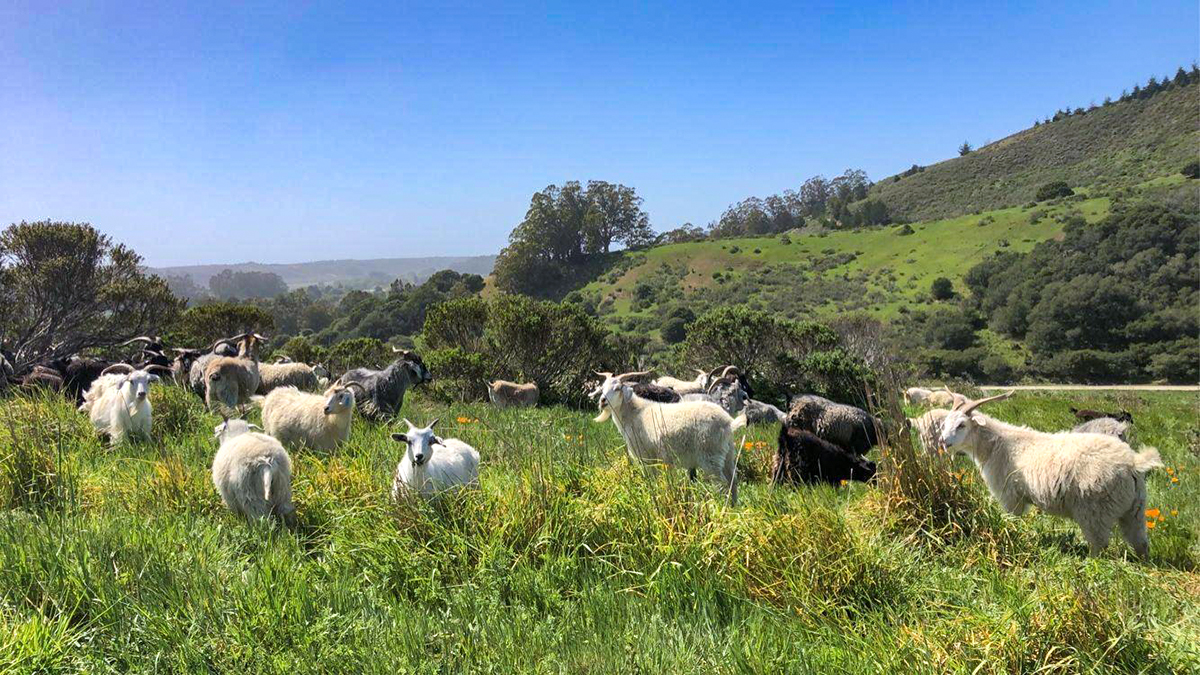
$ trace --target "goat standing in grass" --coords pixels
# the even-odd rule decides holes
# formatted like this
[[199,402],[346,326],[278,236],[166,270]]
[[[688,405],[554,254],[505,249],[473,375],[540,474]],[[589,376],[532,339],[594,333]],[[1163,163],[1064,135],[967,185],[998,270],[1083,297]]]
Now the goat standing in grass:
[[150,385],[161,378],[150,370],[159,369],[169,372],[166,368],[151,366],[145,370],[138,370],[127,364],[114,364],[106,369],[84,394],[84,401],[78,409],[89,414],[89,418],[96,430],[107,437],[112,445],[120,444],[131,436],[150,438],[152,423],[152,408],[148,395]]
[[1004,423],[974,411],[984,404],[1011,396],[1009,392],[968,403],[961,400],[943,421],[941,439],[948,448],[968,454],[975,462],[992,495],[1009,514],[1022,515],[1031,504],[1051,515],[1068,517],[1078,522],[1089,545],[1091,555],[1098,555],[1107,545],[1114,525],[1119,525],[1123,537],[1140,557],[1147,558],[1149,551],[1148,535],[1143,513],[1146,502],[1145,473],[1163,465],[1157,450],[1148,447],[1137,453],[1117,437],[1103,434],[1063,432],[1052,434]]
[[221,445],[213,460],[212,471],[213,483],[226,506],[235,513],[247,518],[277,517],[288,527],[295,526],[295,510],[292,502],[290,457],[278,440],[264,433],[256,426],[239,419],[227,420],[215,428],[215,434]]
[[463,487],[478,487],[479,454],[476,450],[461,440],[454,438],[444,439],[435,435],[433,429],[437,423],[436,419],[427,426],[420,429],[405,419],[408,429],[407,433],[392,433],[393,440],[406,443],[406,452],[397,466],[392,487],[392,498],[397,500],[410,493],[429,499],[442,492]]
[[591,396],[599,396],[601,411],[594,421],[603,422],[611,417],[625,441],[629,458],[645,466],[664,464],[688,469],[692,476],[697,469],[704,471],[727,491],[731,505],[737,505],[736,465],[737,453],[732,433],[746,425],[745,417],[732,418],[718,404],[702,401],[686,401],[668,404],[654,402],[635,395],[631,383],[641,375],[636,373],[615,376],[610,373],[598,373],[604,380]]

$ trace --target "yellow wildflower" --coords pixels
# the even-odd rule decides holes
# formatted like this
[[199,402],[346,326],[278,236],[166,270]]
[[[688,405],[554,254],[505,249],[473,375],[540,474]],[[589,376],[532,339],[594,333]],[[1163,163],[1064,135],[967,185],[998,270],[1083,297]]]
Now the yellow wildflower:
[[1178,483],[1179,481],[1178,477],[1172,477],[1171,482],[1174,483]]
[[463,416],[457,416],[456,421],[460,424],[466,424],[470,422],[470,418]]
[[1148,529],[1152,529],[1156,527],[1156,522],[1154,521],[1147,521],[1146,525]]
[[1172,509],[1171,512],[1170,512],[1173,517],[1178,515],[1178,510],[1174,509]]

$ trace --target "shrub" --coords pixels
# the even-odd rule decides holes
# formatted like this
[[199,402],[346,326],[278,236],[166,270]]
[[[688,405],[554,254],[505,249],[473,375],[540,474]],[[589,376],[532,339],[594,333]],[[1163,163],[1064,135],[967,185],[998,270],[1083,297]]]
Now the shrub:
[[1040,202],[1073,195],[1074,192],[1065,181],[1054,181],[1040,186],[1036,193],[1036,199]]
[[908,224],[904,224],[904,225],[896,230],[896,234],[900,236],[906,236],[911,235],[915,233],[914,229]]
[[469,352],[457,347],[449,347],[425,352],[422,357],[430,371],[437,374],[435,379],[424,388],[425,393],[436,400],[446,402],[467,402],[484,400],[486,396],[486,386],[495,370],[495,366],[484,354]]
[[1200,179],[1200,161],[1193,161],[1183,167],[1181,172],[1185,177],[1193,179]]
[[294,360],[308,364],[323,363],[327,358],[328,354],[327,350],[319,345],[313,344],[311,340],[303,336],[298,336],[290,339],[277,351],[288,356]]
[[378,339],[372,338],[354,338],[337,343],[329,350],[327,355],[328,361],[326,365],[335,377],[351,369],[362,367],[377,369],[383,368],[392,361],[394,357],[390,347]]
[[676,344],[685,340],[687,335],[687,328],[688,322],[680,317],[675,317],[667,320],[661,330],[662,340],[668,344]]
[[955,296],[955,292],[951,280],[945,277],[938,277],[931,283],[931,295],[934,300],[949,300]]

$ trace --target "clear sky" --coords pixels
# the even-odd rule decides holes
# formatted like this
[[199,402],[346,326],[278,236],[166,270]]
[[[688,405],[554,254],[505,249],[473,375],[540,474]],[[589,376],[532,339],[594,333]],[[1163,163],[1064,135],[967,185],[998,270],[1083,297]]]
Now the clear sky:
[[0,224],[37,219],[86,221],[141,252],[151,265],[495,253],[522,217],[533,191],[572,179],[603,179],[636,187],[656,229],[710,222],[735,200],[795,188],[807,177],[861,167],[874,179],[952,156],[963,139],[977,145],[1003,137],[1062,107],[1084,106],[1200,58],[1200,2],[1172,2],[896,3],[678,3],[673,9],[628,2],[433,7],[430,3],[254,2],[5,2],[0,4]]

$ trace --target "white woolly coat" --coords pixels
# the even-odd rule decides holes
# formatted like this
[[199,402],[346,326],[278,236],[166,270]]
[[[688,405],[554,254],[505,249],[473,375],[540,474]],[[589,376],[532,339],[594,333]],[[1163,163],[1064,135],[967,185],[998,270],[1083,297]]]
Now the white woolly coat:
[[349,440],[354,407],[352,392],[346,392],[350,398],[350,406],[338,406],[333,414],[325,414],[330,392],[315,394],[301,391],[293,386],[275,388],[263,399],[262,418],[265,431],[289,447],[309,447],[317,450],[330,451]]
[[279,441],[266,434],[249,431],[245,431],[223,441],[213,460],[212,471],[213,482],[225,505],[235,513],[248,518],[280,517],[286,524],[294,519],[291,486],[291,462],[288,454]]
[[438,443],[431,444],[433,450],[429,459],[419,467],[412,461],[411,454],[408,450],[397,466],[393,481],[392,494],[393,499],[400,499],[403,495],[411,493],[429,499],[444,491],[461,487],[473,487],[478,485],[479,452],[464,442],[455,438],[447,438]]
[[260,363],[258,367],[260,382],[257,390],[258,394],[266,394],[278,388],[290,386],[306,391],[313,391],[319,388],[319,380],[312,367],[304,363],[290,362],[276,364]]
[[1106,546],[1114,525],[1120,524],[1123,537],[1143,558],[1149,551],[1143,512],[1146,501],[1145,472],[1163,466],[1157,450],[1147,447],[1137,453],[1117,437],[1103,434],[1061,432],[1052,434],[1005,423],[975,412],[964,433],[956,434],[955,420],[948,418],[944,423],[943,440],[953,449],[963,451],[975,461],[990,492],[1006,511],[1020,516],[1031,504],[1048,514],[1073,518],[1080,526],[1094,555]]
[[132,436],[149,438],[152,430],[152,406],[148,397],[139,401],[133,394],[126,375],[110,373],[102,376],[92,383],[84,395],[84,402],[78,410],[89,413],[89,419],[98,433],[107,434],[112,445],[120,444]]

